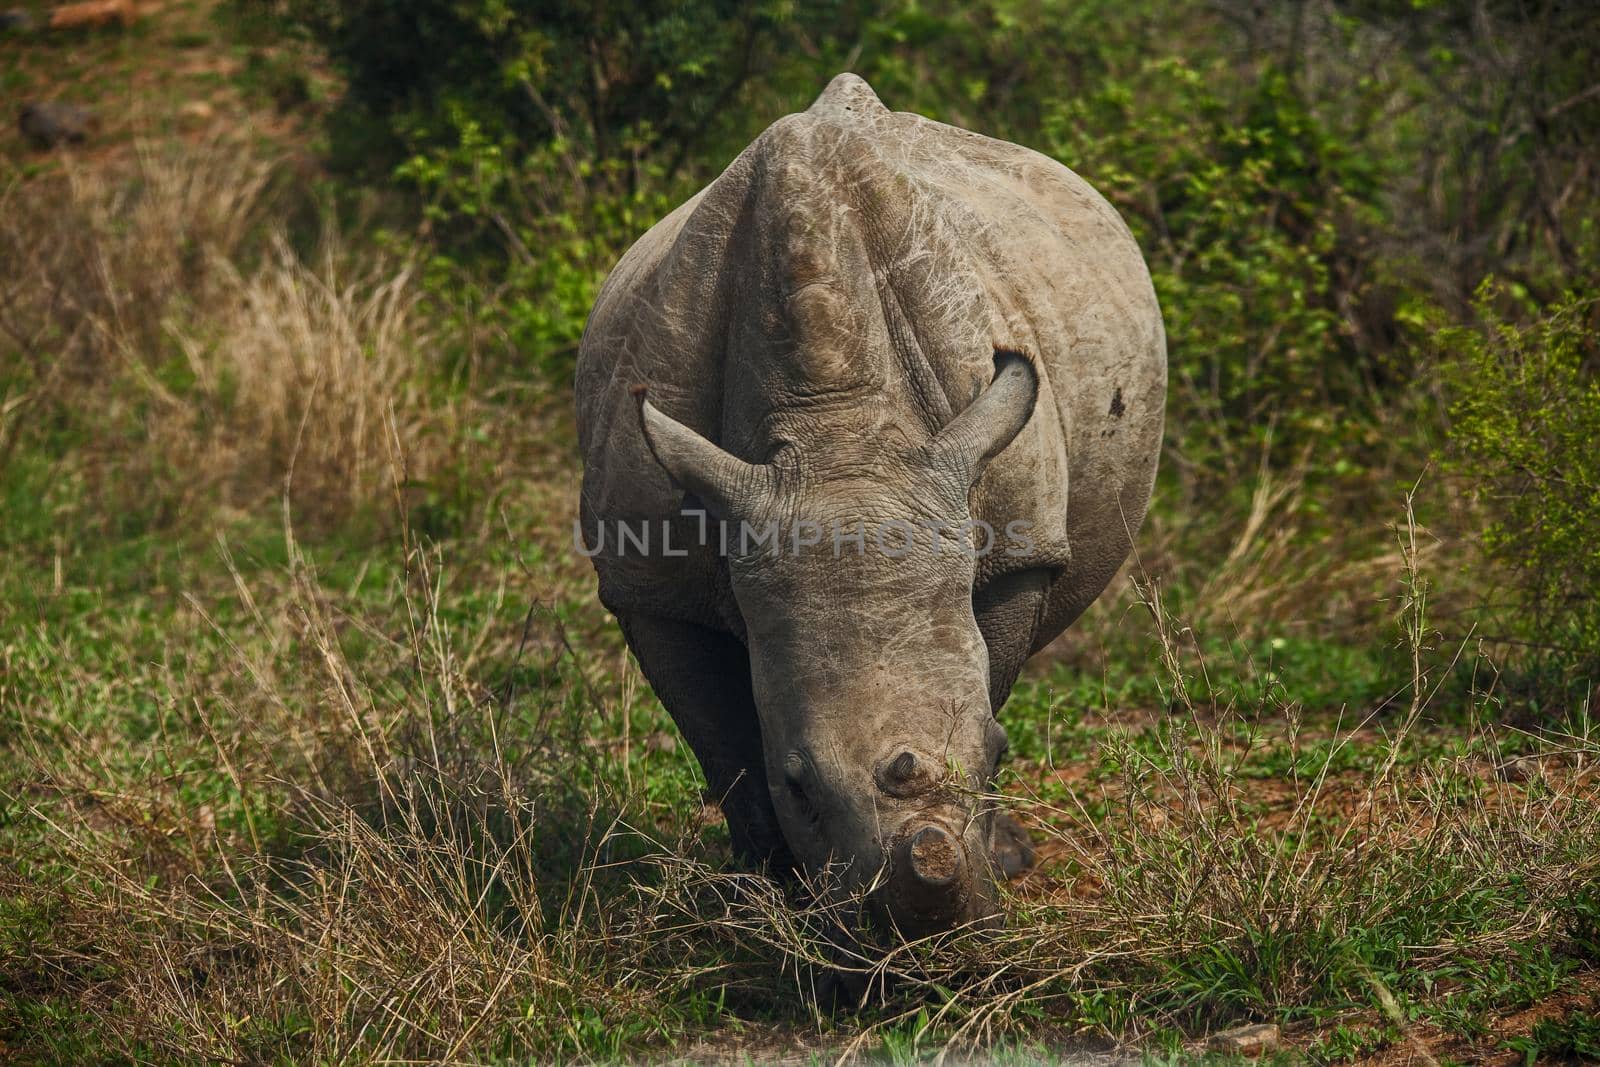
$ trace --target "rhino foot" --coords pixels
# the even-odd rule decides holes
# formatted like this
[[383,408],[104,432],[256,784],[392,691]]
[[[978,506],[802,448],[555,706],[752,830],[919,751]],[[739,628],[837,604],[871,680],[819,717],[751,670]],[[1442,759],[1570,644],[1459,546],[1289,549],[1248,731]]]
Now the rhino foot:
[[1007,881],[1034,867],[1036,861],[1036,852],[1028,832],[1016,819],[1009,814],[1002,812],[995,817],[991,850],[991,861],[996,872]]

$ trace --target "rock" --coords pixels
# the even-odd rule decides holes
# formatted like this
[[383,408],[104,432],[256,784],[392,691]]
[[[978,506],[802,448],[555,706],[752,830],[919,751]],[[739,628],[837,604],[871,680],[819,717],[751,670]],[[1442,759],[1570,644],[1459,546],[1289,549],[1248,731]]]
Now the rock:
[[1495,768],[1501,778],[1508,783],[1525,784],[1537,781],[1545,776],[1541,760],[1520,757],[1511,759]]
[[32,15],[28,11],[20,9],[8,9],[0,13],[0,34],[24,34],[34,29],[35,21]]
[[76,105],[57,102],[33,102],[24,105],[19,112],[18,125],[22,136],[35,147],[41,149],[53,148],[65,143],[83,143],[94,123],[94,115],[87,109]]
[[1213,1052],[1256,1058],[1275,1050],[1280,1042],[1280,1030],[1276,1024],[1255,1024],[1215,1034],[1208,1039],[1207,1048]]
[[137,19],[137,10],[131,0],[84,0],[84,2],[63,5],[53,10],[49,20],[49,27],[53,30],[60,30],[104,27],[115,23],[125,27],[130,25]]

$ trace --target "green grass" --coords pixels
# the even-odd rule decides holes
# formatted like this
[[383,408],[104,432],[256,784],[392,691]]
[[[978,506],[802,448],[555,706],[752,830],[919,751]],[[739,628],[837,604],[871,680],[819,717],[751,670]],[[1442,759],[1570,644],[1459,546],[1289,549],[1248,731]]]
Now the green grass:
[[[860,1013],[831,1016],[813,1006],[815,915],[783,934],[768,890],[730,896],[726,832],[700,819],[703,780],[558,546],[556,521],[523,542],[495,533],[427,546],[384,538],[299,540],[270,510],[192,531],[123,517],[120,536],[58,544],[62,517],[82,507],[65,478],[36,493],[70,459],[22,453],[10,498],[36,500],[7,530],[5,586],[3,719],[10,748],[0,844],[16,873],[5,887],[7,973],[0,1039],[42,1056],[152,1054],[365,1055],[389,1047],[442,1050],[417,1031],[380,1030],[379,1044],[323,1045],[327,1006],[280,993],[237,1025],[206,1021],[207,987],[271,970],[272,938],[240,921],[260,907],[291,929],[329,901],[311,890],[319,871],[360,869],[368,880],[430,841],[454,862],[391,892],[435,913],[424,927],[466,922],[491,944],[530,942],[528,999],[472,1040],[482,1052],[614,1058],[706,1040],[837,1047],[861,1032],[886,1063],[916,1060],[989,1025],[995,1050],[1028,1048],[1022,1034],[1052,1032],[1061,1051],[1096,1033],[1174,1050],[1210,1030],[1257,1019],[1335,1028],[1315,1049],[1332,1060],[1393,1037],[1333,1021],[1372,1008],[1371,972],[1422,1018],[1468,1040],[1489,1034],[1485,1020],[1556,993],[1592,960],[1592,895],[1550,901],[1550,884],[1595,845],[1593,822],[1539,794],[1538,777],[1516,784],[1518,803],[1542,803],[1553,828],[1523,879],[1474,855],[1508,830],[1485,803],[1507,784],[1483,771],[1508,755],[1561,746],[1447,714],[1403,726],[1410,695],[1378,702],[1380,652],[1301,644],[1269,668],[1231,642],[1191,649],[1210,681],[1190,689],[1159,673],[1159,643],[1137,614],[1107,647],[1147,651],[1107,658],[1097,675],[1046,664],[1021,684],[1007,712],[1015,755],[1005,788],[1066,847],[1012,903],[1014,930],[1047,946],[1017,960],[1028,997],[954,960],[1020,946],[967,943],[898,963],[899,987]],[[1347,799],[1386,780],[1375,833],[1425,833],[1417,819],[1448,820],[1451,831],[1435,842],[1395,839],[1392,859],[1353,860],[1341,811],[1290,813],[1315,783]],[[180,952],[219,956],[202,982],[131,1009],[120,1003],[141,969]],[[209,888],[158,917],[135,919],[124,908],[196,882]],[[1089,877],[1102,897],[1086,909],[1051,887]],[[358,900],[341,923],[414,922]],[[422,961],[379,959],[356,987]],[[1093,959],[1130,935],[1145,943],[1138,953]],[[593,988],[566,988],[549,974],[588,975]],[[526,864],[525,875],[470,873],[504,863]],[[133,1011],[165,1019],[152,1035]]]
[[1561,992],[1582,964],[1579,959],[1552,951],[1548,945],[1527,945],[1502,958],[1477,962],[1473,967],[1445,967],[1416,976],[1415,986],[1437,996],[1424,1015],[1448,1032],[1475,1041],[1490,1035],[1493,1015],[1527,1007]]
[[1584,1062],[1600,1059],[1600,1014],[1591,1011],[1575,1013],[1563,1019],[1544,1019],[1534,1025],[1529,1035],[1510,1038],[1505,1044],[1507,1048],[1523,1055],[1525,1064],[1531,1065],[1540,1062]]

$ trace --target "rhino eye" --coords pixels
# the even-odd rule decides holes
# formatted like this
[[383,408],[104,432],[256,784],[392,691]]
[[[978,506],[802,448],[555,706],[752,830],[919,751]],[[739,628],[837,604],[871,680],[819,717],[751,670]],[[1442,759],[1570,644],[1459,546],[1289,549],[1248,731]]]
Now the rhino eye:
[[784,779],[791,798],[795,802],[801,813],[809,822],[816,823],[819,819],[819,813],[806,788],[806,762],[799,752],[792,752],[786,758],[784,764]]
[[791,791],[804,793],[805,761],[800,752],[790,752],[785,759],[783,769],[786,783]]

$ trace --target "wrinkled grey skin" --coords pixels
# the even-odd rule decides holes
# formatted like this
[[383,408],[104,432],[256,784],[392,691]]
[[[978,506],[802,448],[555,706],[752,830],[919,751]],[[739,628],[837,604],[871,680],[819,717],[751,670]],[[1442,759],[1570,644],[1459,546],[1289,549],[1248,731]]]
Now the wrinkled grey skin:
[[[749,861],[828,872],[842,890],[872,884],[881,915],[911,934],[936,930],[992,914],[994,816],[970,798],[990,783],[1006,739],[995,718],[1025,659],[1061,632],[1101,593],[1129,552],[1152,488],[1162,429],[1166,360],[1162,321],[1145,265],[1127,228],[1108,203],[1068,169],[1029,150],[884,107],[862,79],[840,74],[808,110],[773,124],[710,185],[648,232],[621,260],[598,297],[582,342],[575,385],[584,469],[581,518],[605,605],[616,615],[647,677],[685,735],[725,811],[736,850]],[[793,546],[794,521],[944,523],[951,530],[973,517],[998,531],[994,549],[977,559],[919,525],[909,552],[900,538]],[[776,519],[786,544],[723,555],[682,507],[757,527]],[[622,551],[601,526],[671,519],[677,556]]]

